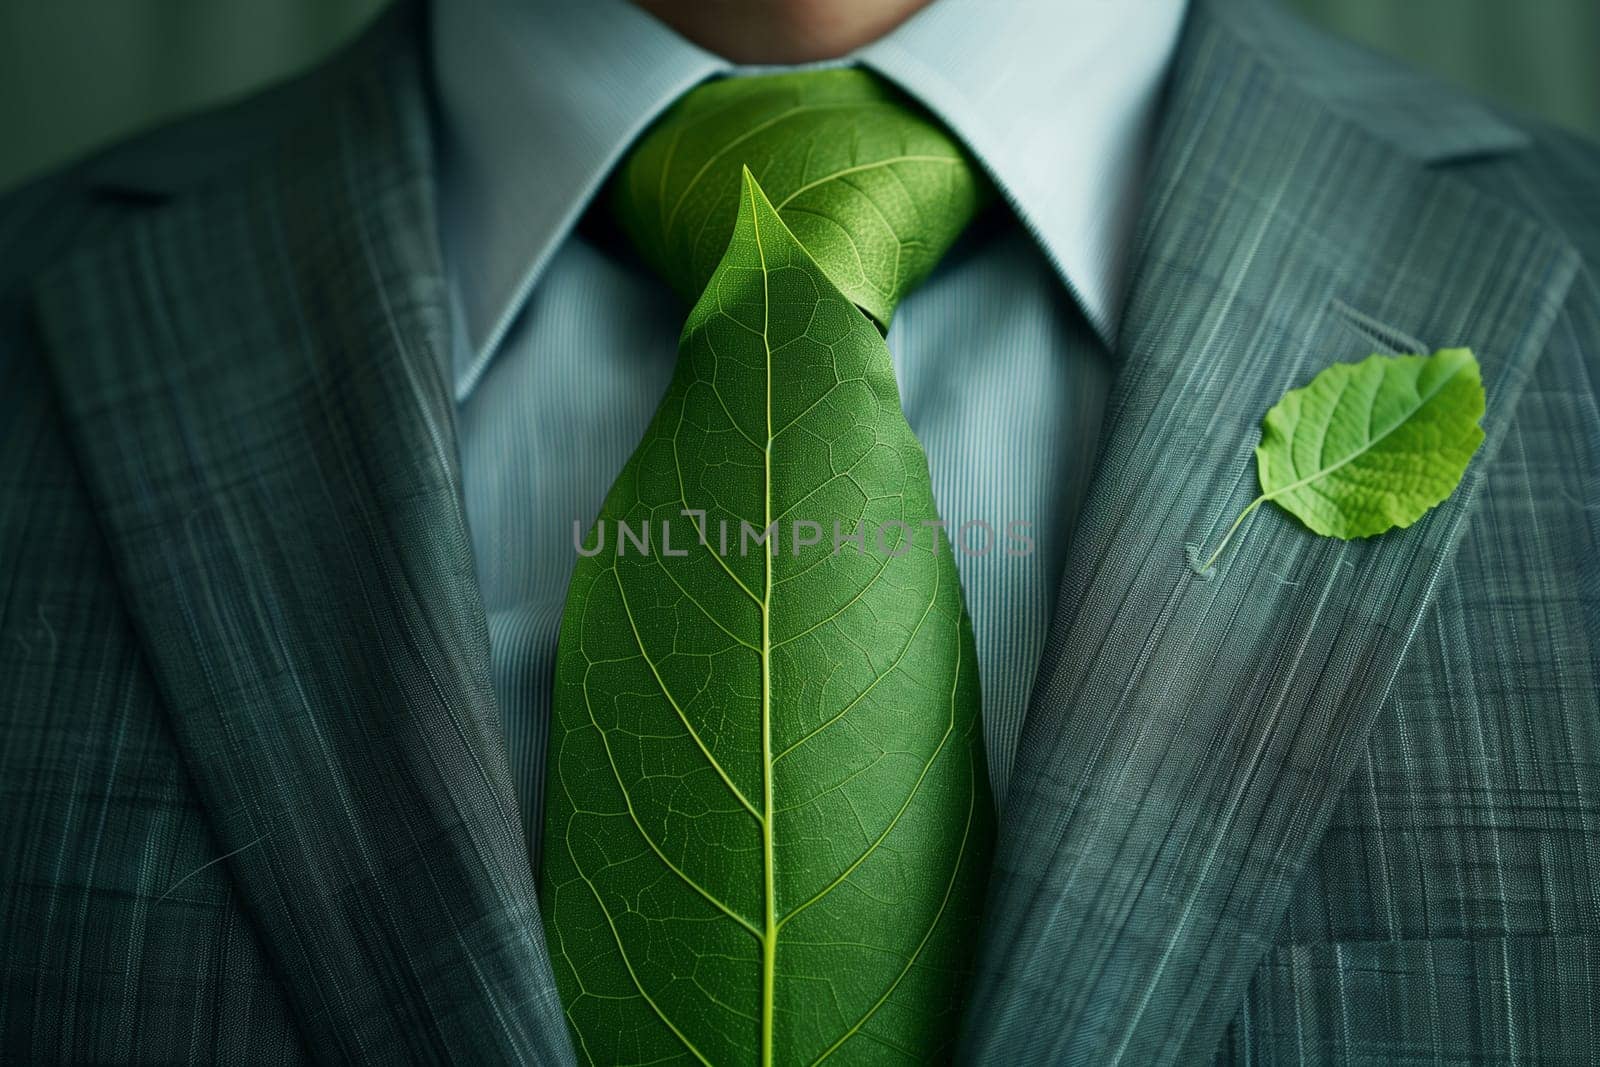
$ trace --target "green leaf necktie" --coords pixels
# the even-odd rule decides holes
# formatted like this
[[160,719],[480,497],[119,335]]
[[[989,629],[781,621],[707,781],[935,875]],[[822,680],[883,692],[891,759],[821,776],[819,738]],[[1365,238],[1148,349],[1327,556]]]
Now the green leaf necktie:
[[994,835],[973,637],[950,547],[941,535],[925,456],[903,416],[884,335],[896,303],[931,271],[983,202],[986,186],[952,138],[883,84],[859,70],[831,70],[712,82],[689,93],[649,132],[621,168],[613,189],[616,215],[647,261],[692,302],[669,391],[583,542],[560,629],[545,813],[541,906],[559,985],[580,1056],[595,1063],[923,1063],[949,1054],[962,1006]]

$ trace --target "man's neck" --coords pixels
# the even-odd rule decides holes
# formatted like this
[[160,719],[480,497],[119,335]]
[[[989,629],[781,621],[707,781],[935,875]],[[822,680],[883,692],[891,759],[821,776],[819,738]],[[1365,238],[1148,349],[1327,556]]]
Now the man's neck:
[[888,34],[931,0],[633,0],[639,6],[696,44],[737,64],[795,64],[838,58]]

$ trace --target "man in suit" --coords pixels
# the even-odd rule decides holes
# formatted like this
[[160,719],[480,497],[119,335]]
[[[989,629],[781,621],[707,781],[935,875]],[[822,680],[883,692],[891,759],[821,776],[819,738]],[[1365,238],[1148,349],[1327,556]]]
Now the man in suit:
[[[930,456],[942,512],[999,507],[1053,534],[1025,564],[961,560],[983,673],[983,719],[1000,827],[961,1049],[971,1062],[1421,1061],[1590,1063],[1600,1057],[1600,590],[1593,563],[1600,502],[1600,151],[1319,35],[1257,0],[1054,5],[1048,13],[939,0],[933,4],[557,5],[488,0],[397,9],[310,76],[135,140],[0,200],[0,1054],[5,1061],[574,1061],[535,893],[548,688],[573,518],[590,516],[661,395],[680,319],[589,208],[637,132],[697,81],[755,66],[851,57],[901,87],[968,144],[1002,197],[890,334],[908,418]],[[1254,494],[1251,453],[1265,409],[1332,361],[1453,346],[1477,352],[1487,396],[1483,443],[1458,490],[1413,526],[1361,541],[1320,539],[1283,513],[1260,512],[1210,575],[1188,565]]]

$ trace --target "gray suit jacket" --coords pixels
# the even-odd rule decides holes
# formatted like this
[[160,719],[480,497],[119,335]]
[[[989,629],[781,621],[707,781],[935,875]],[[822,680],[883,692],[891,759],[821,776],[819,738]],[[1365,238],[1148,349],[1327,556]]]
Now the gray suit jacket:
[[[1600,1057],[1600,426],[1600,152],[1552,130],[1507,120],[1436,84],[1319,36],[1254,0],[1196,0],[1176,63],[1151,172],[1098,469],[1072,548],[1007,802],[963,1048],[971,1061],[1026,1063],[1261,1061],[1591,1062]],[[0,1060],[570,1062],[574,1057],[551,976],[489,676],[486,629],[463,520],[452,406],[435,357],[449,330],[436,231],[427,78],[414,10],[399,8],[323,70],[240,105],[152,135],[0,200]],[[1252,450],[1263,411],[1330,361],[1450,345],[1474,348],[1488,388],[1487,439],[1457,493],[1413,527],[1355,543],[1321,539],[1273,508],[1258,513],[1208,581],[1186,565],[1186,545],[1209,546],[1253,493]]]

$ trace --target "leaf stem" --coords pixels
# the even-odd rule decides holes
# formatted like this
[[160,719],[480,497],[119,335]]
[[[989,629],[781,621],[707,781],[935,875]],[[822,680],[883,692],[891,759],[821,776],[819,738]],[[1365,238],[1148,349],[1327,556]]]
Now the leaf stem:
[[1262,494],[1250,502],[1241,512],[1230,527],[1216,549],[1203,565],[1196,569],[1196,573],[1201,574],[1209,571],[1246,518],[1264,502],[1269,498],[1269,494]]

